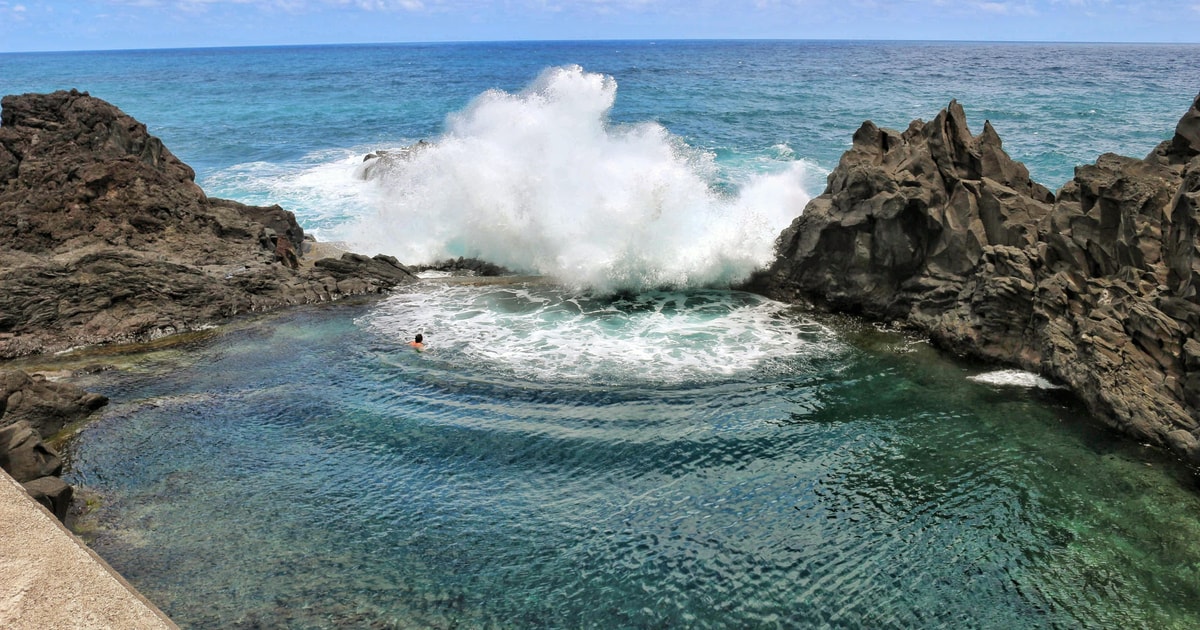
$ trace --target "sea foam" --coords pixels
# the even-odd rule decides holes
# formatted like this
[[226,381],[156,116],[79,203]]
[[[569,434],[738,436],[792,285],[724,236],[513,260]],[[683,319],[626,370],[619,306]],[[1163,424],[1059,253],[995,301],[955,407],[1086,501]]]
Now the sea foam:
[[1045,389],[1060,389],[1061,387],[1036,374],[1020,370],[1007,369],[984,373],[968,377],[968,380],[990,385]]
[[474,256],[528,273],[548,275],[569,286],[601,290],[699,287],[735,283],[772,260],[775,239],[810,199],[804,183],[822,175],[811,163],[780,157],[770,171],[745,176],[734,194],[722,194],[713,185],[719,170],[712,153],[692,148],[657,123],[611,124],[608,115],[616,100],[617,84],[614,78],[572,66],[547,69],[520,94],[491,90],[477,97],[467,108],[448,117],[445,133],[421,150],[383,165],[370,179],[377,211],[360,222],[346,237],[364,249],[392,254],[404,262],[421,263],[452,256]]
[[610,297],[564,291],[560,286],[519,282],[507,285],[442,284],[433,280],[414,291],[396,293],[358,320],[359,325],[408,352],[402,341],[421,331],[428,347],[425,358],[489,373],[495,371],[542,382],[580,381],[596,383],[633,382],[670,383],[719,381],[757,370],[789,369],[843,354],[847,349],[833,330],[792,313],[789,306],[751,294],[719,290],[654,291]]

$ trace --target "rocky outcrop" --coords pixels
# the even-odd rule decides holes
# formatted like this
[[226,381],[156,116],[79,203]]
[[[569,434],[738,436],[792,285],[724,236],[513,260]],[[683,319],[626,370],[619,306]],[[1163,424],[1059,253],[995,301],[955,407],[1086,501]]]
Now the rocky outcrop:
[[902,133],[864,123],[828,180],[828,186],[780,236],[776,263],[749,286],[778,299],[808,302],[875,318],[906,322],[957,353],[1018,365],[1069,385],[1097,416],[1138,439],[1170,448],[1193,463],[1200,463],[1200,263],[1200,102],[1198,96],[1169,139],[1143,160],[1106,154],[1093,164],[1076,168],[1076,177],[1054,195],[1029,179],[1027,168],[1008,158],[994,129],[987,122],[978,137],[969,133],[963,109],[954,101],[931,122],[915,121]]
[[193,170],[174,156],[145,126],[103,101],[75,91],[4,97],[0,104],[0,278],[0,359],[97,343],[142,341],[215,323],[238,314],[296,304],[334,300],[349,295],[380,292],[414,278],[399,265],[382,274],[375,263],[360,262],[335,272],[302,258],[303,231],[291,213],[278,207],[255,207],[209,197],[195,184]]
[[25,487],[31,496],[45,506],[61,520],[65,519],[73,494],[72,488],[58,477],[64,466],[59,454],[42,440],[42,436],[53,436],[69,425],[79,422],[108,402],[106,397],[85,391],[71,384],[51,382],[39,374],[30,375],[20,370],[0,371],[0,467]]

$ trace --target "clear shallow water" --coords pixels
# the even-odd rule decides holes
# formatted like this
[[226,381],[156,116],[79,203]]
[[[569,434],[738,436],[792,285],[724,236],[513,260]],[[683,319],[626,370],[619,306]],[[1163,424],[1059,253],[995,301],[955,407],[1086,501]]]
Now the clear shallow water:
[[[975,383],[982,370],[941,360],[922,343],[844,321],[817,323],[751,296],[713,292],[635,295],[610,303],[536,286],[454,286],[370,305],[304,310],[215,334],[207,340],[141,357],[124,368],[92,375],[85,384],[113,396],[112,405],[73,442],[69,480],[100,496],[92,545],[184,627],[759,627],[1193,627],[1200,619],[1200,503],[1185,472],[1156,452],[1111,437],[1059,391]],[[600,342],[624,337],[623,330],[684,328],[757,317],[777,322],[735,345],[760,348],[763,360],[730,367],[708,339],[652,350],[637,371],[622,365],[617,344],[588,358],[527,352],[539,330]],[[592,305],[580,320],[554,327],[521,327],[527,317],[548,317],[565,303]],[[510,338],[471,333],[485,316],[512,329]],[[403,343],[414,327],[426,329],[429,351],[418,355]],[[695,310],[664,315],[663,303],[697,303]],[[470,314],[459,324],[438,318],[457,309]]]

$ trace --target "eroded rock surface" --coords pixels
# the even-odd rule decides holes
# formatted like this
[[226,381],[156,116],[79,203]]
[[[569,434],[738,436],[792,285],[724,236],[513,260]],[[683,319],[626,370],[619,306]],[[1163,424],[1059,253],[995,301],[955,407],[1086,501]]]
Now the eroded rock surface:
[[0,359],[97,343],[141,341],[201,327],[243,313],[382,291],[413,278],[401,265],[373,259],[356,259],[334,271],[302,259],[303,232],[292,213],[277,207],[255,207],[209,197],[194,183],[194,173],[141,124],[108,103],[76,91],[63,92],[9,96],[0,101],[0,301]]
[[1200,218],[1200,100],[1198,96],[1171,138],[1142,160],[1106,153],[1093,164],[1076,168],[1076,176],[1055,195],[1030,180],[1027,169],[1004,153],[999,136],[987,122],[979,136],[970,135],[962,108],[954,101],[931,122],[915,121],[902,133],[864,123],[828,180],[828,186],[780,237],[776,264],[752,281],[751,287],[779,299],[808,302],[875,318],[907,322],[952,351],[1020,366],[1068,384],[1098,416],[1138,439],[1169,447],[1193,463],[1200,463]]

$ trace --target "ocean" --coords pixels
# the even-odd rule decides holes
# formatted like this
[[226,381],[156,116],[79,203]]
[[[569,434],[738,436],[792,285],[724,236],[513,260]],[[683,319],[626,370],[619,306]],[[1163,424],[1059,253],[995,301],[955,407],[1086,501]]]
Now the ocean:
[[[77,379],[113,402],[68,445],[68,478],[93,506],[82,532],[96,551],[183,627],[954,627],[1195,627],[1200,621],[1200,499],[1193,474],[1165,454],[1108,432],[1065,392],[1035,377],[942,357],[919,338],[848,318],[817,315],[727,288],[770,260],[775,236],[816,196],[862,120],[901,130],[958,99],[975,134],[990,119],[1010,154],[1053,191],[1104,151],[1142,157],[1168,137],[1196,94],[1200,46],[877,42],[635,42],[439,44],[0,54],[0,94],[75,88],[112,102],[142,122],[188,165],[209,195],[286,207],[317,237],[416,263],[469,254],[503,264],[524,275],[488,284],[437,277],[380,301],[299,309],[208,331],[175,346],[128,356],[92,353],[66,365],[113,364]],[[397,154],[424,139],[406,158],[363,162],[373,151]],[[405,341],[424,332],[429,351],[413,353]]]

